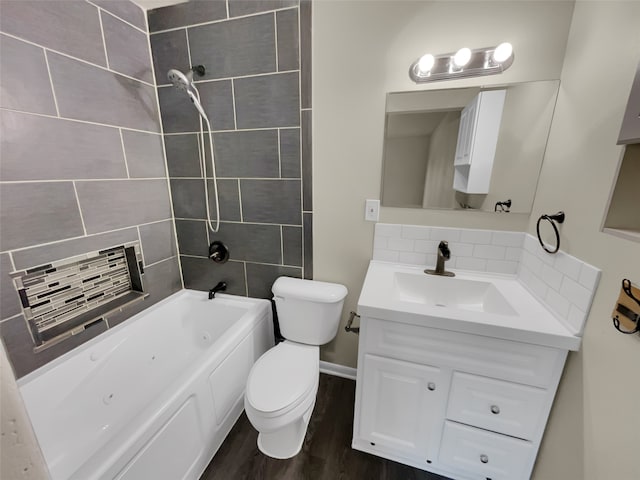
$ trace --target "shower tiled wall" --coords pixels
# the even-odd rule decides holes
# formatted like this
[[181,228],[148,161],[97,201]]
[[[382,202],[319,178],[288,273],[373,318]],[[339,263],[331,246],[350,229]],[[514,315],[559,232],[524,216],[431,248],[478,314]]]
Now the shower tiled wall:
[[[192,1],[147,12],[156,78],[184,284],[186,288],[207,290],[223,279],[228,282],[228,293],[269,298],[272,283],[279,275],[312,278],[311,111],[311,2],[298,0],[224,1]],[[172,87],[167,80],[167,70],[174,68],[185,72],[198,63],[206,66],[205,76],[195,79],[204,108],[211,120],[220,200],[221,225],[218,233],[210,232],[206,224],[204,173],[213,192],[207,140],[207,172],[201,170],[198,151],[199,116],[186,94]],[[230,261],[220,266],[208,259],[208,244],[219,239],[230,248]],[[210,209],[215,219],[215,202],[210,198]]]
[[[181,288],[181,283],[155,85],[151,60],[145,13],[129,1],[3,1],[0,6],[0,116],[2,131],[0,143],[0,333],[17,378],[75,347]],[[145,287],[151,296],[134,309],[124,310],[77,335],[37,354],[33,353],[33,343],[22,315],[19,300],[8,275],[11,271],[23,269],[133,241],[141,241],[145,267]]]

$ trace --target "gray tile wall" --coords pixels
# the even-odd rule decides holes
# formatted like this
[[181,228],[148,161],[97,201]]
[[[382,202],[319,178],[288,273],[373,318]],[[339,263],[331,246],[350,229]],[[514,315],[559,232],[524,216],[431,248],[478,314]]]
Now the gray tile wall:
[[[304,0],[228,0],[215,2],[192,1],[148,12],[152,53],[157,82],[180,255],[185,287],[207,291],[219,281],[226,279],[230,293],[270,298],[272,282],[280,275],[312,278],[311,130],[310,51],[311,3]],[[206,75],[196,80],[204,108],[211,119],[220,199],[221,225],[218,234],[208,230],[205,219],[203,170],[199,163],[198,116],[187,96],[169,85],[166,72],[173,67],[185,71],[197,64],[205,65]],[[219,239],[230,248],[230,261],[222,266],[207,259],[208,243]],[[207,136],[205,134],[208,186],[213,191]],[[210,199],[210,210],[215,217],[215,202]]]
[[[139,7],[128,1],[20,1],[2,0],[0,20],[0,157],[0,333],[17,377],[22,376],[182,288],[155,83],[153,73],[145,14]],[[141,241],[145,267],[144,282],[151,297],[133,309],[124,309],[84,332],[36,355],[9,273],[77,255],[134,241]]]

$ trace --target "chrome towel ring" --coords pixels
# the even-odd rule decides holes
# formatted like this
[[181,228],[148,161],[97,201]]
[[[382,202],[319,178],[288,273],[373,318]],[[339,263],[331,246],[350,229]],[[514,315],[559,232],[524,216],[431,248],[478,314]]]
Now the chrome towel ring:
[[[547,252],[551,254],[557,253],[560,247],[560,237],[556,222],[561,224],[565,221],[565,216],[564,212],[560,211],[557,214],[551,215],[544,214],[540,216],[537,222],[536,229],[539,242],[543,249]],[[541,237],[540,232],[540,222],[543,220],[547,220],[552,226],[555,234],[556,240],[556,244],[555,249],[549,249],[544,242]]]

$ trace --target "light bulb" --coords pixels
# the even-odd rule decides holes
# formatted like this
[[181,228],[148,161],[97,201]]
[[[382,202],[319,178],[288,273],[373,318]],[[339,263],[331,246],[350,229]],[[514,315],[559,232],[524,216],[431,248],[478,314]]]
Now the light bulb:
[[430,54],[425,54],[419,59],[418,64],[418,72],[421,74],[425,74],[429,73],[434,66],[435,60],[434,56]]
[[497,63],[501,63],[505,61],[510,58],[513,52],[513,48],[511,44],[505,41],[496,47],[493,53],[493,60]]
[[465,66],[469,62],[471,58],[471,49],[464,47],[457,51],[453,58],[453,61],[456,66],[460,68]]

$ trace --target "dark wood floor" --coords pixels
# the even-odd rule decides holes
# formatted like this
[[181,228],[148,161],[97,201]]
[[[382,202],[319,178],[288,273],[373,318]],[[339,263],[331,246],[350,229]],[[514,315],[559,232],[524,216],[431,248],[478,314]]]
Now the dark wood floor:
[[261,480],[332,480],[343,479],[420,480],[446,480],[446,478],[351,449],[355,387],[355,382],[347,379],[321,374],[316,404],[301,453],[289,460],[275,460],[264,455],[256,448],[257,433],[243,413],[216,455],[199,480],[238,480],[242,479]]

